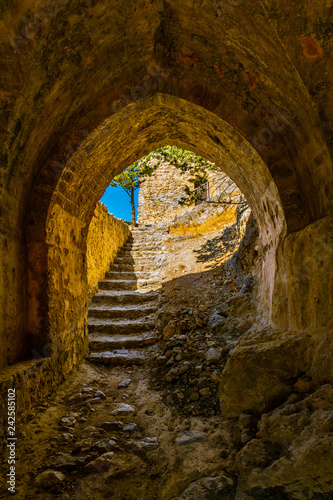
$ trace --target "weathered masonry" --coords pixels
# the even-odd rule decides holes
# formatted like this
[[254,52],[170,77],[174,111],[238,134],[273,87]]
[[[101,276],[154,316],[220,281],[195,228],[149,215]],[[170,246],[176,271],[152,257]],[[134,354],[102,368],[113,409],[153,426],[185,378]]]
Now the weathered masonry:
[[87,348],[87,240],[94,209],[111,178],[136,160],[162,145],[177,145],[226,167],[226,173],[235,181],[248,200],[259,225],[264,256],[258,316],[262,325],[274,325],[286,333],[303,331],[310,346],[308,365],[314,380],[333,381],[332,363],[327,354],[331,348],[333,286],[333,262],[332,82],[332,9],[326,1],[301,2],[245,0],[225,10],[214,0],[202,2],[167,0],[137,0],[133,2],[70,0],[40,5],[31,0],[24,0],[0,5],[1,130],[1,272],[0,365],[3,370],[3,386],[24,383],[23,372],[32,374],[31,392],[36,400],[49,391],[83,358]]

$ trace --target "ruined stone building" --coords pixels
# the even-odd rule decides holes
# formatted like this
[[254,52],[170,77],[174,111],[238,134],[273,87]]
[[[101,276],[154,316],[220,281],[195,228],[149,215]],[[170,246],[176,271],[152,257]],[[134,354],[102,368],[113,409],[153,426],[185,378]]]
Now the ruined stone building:
[[[138,199],[138,224],[146,224],[169,225],[178,217],[185,213],[189,210],[188,206],[179,203],[185,196],[184,190],[185,186],[189,186],[193,191],[193,183],[189,182],[191,175],[189,171],[183,172],[165,160],[158,167],[151,176],[146,177],[143,183],[140,185]],[[203,200],[207,200],[207,195],[215,198],[223,194],[223,188],[227,189],[228,194],[240,191],[229,179],[231,186],[223,183],[224,175],[220,172],[213,170],[207,173],[208,178],[208,182],[199,187]]]
[[[0,214],[0,366],[2,442],[7,434],[7,388],[16,387],[17,417],[22,424],[44,398],[54,393],[59,386],[82,361],[88,350],[87,314],[89,301],[116,253],[129,236],[128,227],[104,213],[98,203],[111,179],[137,160],[162,146],[173,145],[189,150],[224,168],[247,198],[259,228],[260,278],[256,308],[256,332],[232,352],[223,372],[220,390],[221,416],[237,420],[242,413],[261,415],[290,397],[292,384],[301,376],[310,382],[312,392],[333,383],[332,343],[333,273],[333,154],[332,106],[333,9],[331,1],[249,0],[232,1],[140,0],[121,2],[113,0],[19,0],[12,2],[0,0],[0,105],[1,191]],[[318,486],[318,495],[333,495],[333,477]],[[312,482],[307,495],[282,498],[316,498]],[[260,498],[261,483],[250,498]],[[333,431],[327,422],[326,436]],[[268,498],[279,498],[268,491]],[[249,377],[249,367],[256,367]]]

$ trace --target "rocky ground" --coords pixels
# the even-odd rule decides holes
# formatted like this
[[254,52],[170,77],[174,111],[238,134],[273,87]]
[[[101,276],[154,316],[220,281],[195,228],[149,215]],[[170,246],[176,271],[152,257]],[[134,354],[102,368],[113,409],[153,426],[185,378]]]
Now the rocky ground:
[[[157,324],[161,335],[160,343],[147,349],[149,361],[144,365],[128,367],[96,366],[86,362],[63,384],[57,395],[40,406],[27,424],[18,428],[17,499],[56,499],[66,500],[120,499],[125,500],[215,500],[308,499],[327,500],[333,498],[333,412],[333,390],[331,386],[313,387],[310,380],[301,374],[289,383],[290,387],[283,400],[276,401],[266,412],[248,412],[234,418],[223,418],[218,394],[221,375],[228,359],[240,342],[255,335],[256,306],[256,282],[258,275],[258,246],[256,225],[250,218],[245,236],[236,254],[230,260],[230,254],[238,247],[238,234],[232,226],[219,234],[199,235],[190,238],[173,236],[166,240],[164,252],[168,257],[162,268],[164,278],[160,296]],[[8,498],[4,477],[1,498]],[[276,374],[272,365],[273,383]]]

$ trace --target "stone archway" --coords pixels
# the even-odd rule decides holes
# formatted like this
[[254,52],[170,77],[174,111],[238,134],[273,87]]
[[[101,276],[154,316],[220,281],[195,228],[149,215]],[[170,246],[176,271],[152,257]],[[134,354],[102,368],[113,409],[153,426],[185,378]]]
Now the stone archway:
[[[269,320],[286,328],[326,330],[331,327],[331,271],[332,169],[329,120],[330,99],[327,94],[331,48],[327,39],[329,9],[318,2],[288,17],[290,7],[281,1],[281,10],[277,13],[269,3],[245,1],[222,15],[214,1],[188,3],[149,1],[122,4],[109,0],[79,3],[62,1],[55,10],[23,1],[18,14],[8,7],[2,26],[2,53],[11,55],[3,61],[4,81],[2,126],[4,171],[2,181],[3,286],[2,367],[24,359],[29,348],[27,334],[40,338],[41,345],[58,337],[63,355],[60,364],[66,373],[84,352],[85,304],[84,254],[87,229],[94,205],[112,176],[140,156],[168,142],[190,149],[221,164],[246,194],[260,224],[265,256],[262,309]],[[57,295],[59,271],[67,275],[72,284],[68,298]],[[66,328],[62,321],[66,299],[71,305],[67,309]],[[65,254],[68,249],[76,258],[72,267]],[[74,337],[82,340],[75,347]],[[326,75],[324,83],[318,75]]]

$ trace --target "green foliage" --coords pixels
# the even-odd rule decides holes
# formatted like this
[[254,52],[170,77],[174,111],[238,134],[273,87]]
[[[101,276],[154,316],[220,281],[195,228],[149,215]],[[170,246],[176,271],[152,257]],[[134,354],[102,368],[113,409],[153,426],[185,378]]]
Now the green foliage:
[[214,170],[215,164],[208,161],[192,152],[173,146],[165,146],[167,147],[160,148],[151,153],[139,161],[140,165],[144,168],[149,168],[152,160],[157,160],[154,167],[154,171],[159,166],[162,161],[168,162],[183,173],[189,173],[192,177],[186,180],[194,186],[192,187],[186,186],[184,189],[185,196],[180,199],[179,204],[188,206],[193,204],[197,201],[202,199],[204,188],[194,190],[208,181],[208,174],[210,170]]
[[149,176],[158,168],[162,161],[167,162],[179,170],[184,174],[186,173],[192,175],[186,181],[194,186],[184,186],[184,196],[179,200],[179,204],[189,206],[202,199],[204,188],[200,187],[208,181],[208,173],[215,168],[215,164],[208,161],[192,152],[173,146],[167,146],[158,149],[136,162],[112,180],[110,185],[114,187],[120,187],[124,189],[129,196],[133,197],[133,192],[144,182],[146,177]]
[[143,182],[145,177],[151,175],[157,167],[152,167],[149,165],[144,165],[139,162],[136,162],[129,167],[111,181],[110,185],[114,187],[122,187],[131,197],[132,190],[139,188],[140,184]]

